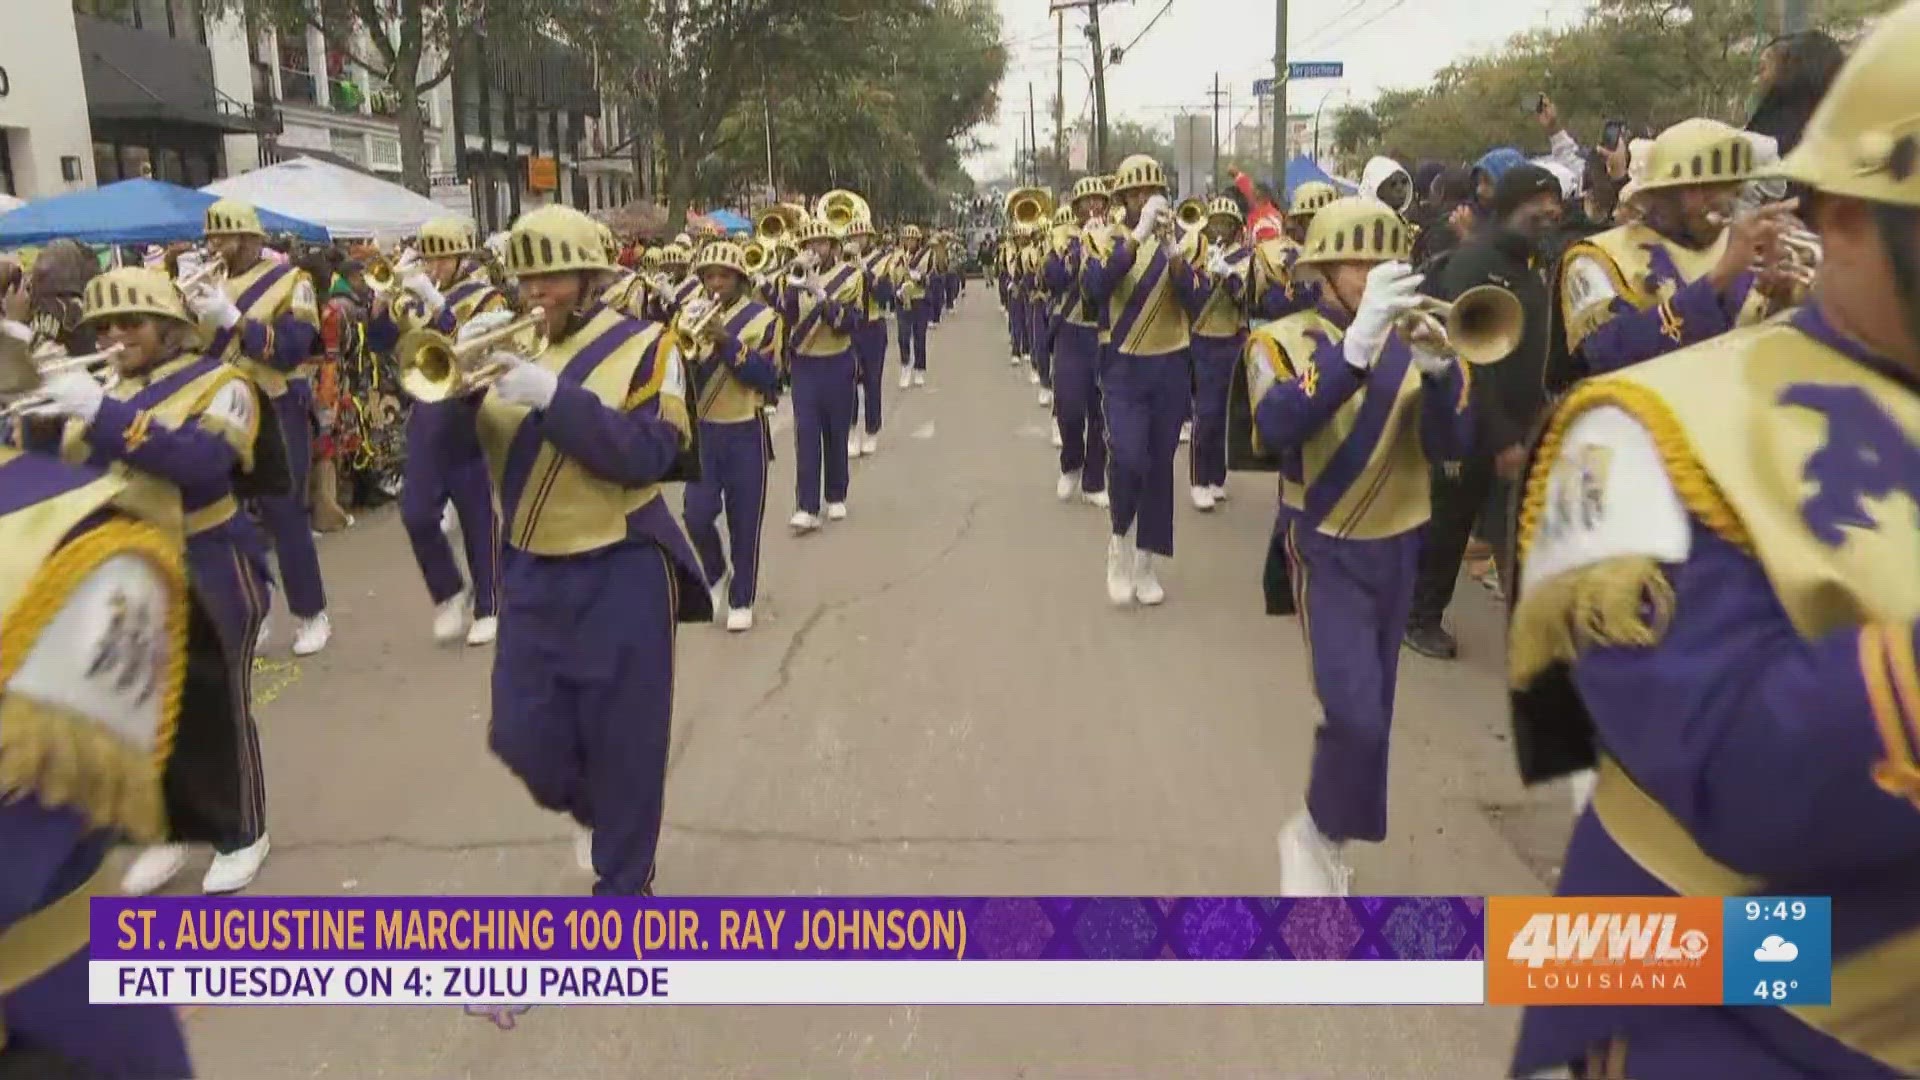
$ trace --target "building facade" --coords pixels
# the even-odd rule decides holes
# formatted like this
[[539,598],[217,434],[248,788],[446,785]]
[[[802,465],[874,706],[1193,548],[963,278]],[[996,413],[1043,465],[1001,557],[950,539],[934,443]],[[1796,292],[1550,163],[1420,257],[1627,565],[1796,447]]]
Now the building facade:
[[7,0],[6,33],[0,36],[0,193],[24,198],[49,195],[93,185],[94,177],[89,116],[72,0]]

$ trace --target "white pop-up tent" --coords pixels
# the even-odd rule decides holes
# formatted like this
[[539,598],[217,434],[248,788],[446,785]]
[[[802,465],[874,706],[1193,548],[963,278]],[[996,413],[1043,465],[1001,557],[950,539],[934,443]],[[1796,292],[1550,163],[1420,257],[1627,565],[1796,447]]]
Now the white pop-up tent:
[[396,184],[315,158],[299,157],[211,184],[200,190],[217,196],[238,198],[258,207],[324,226],[334,237],[391,238],[412,235],[428,221],[453,215],[446,207]]

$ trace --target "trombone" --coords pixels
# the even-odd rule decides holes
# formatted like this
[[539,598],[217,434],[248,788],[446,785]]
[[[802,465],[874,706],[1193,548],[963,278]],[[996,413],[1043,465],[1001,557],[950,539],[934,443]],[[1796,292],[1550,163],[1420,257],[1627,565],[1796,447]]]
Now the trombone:
[[[545,322],[544,308],[534,308],[522,317],[485,334],[461,342],[431,329],[417,329],[400,338],[394,353],[402,368],[401,388],[417,401],[431,403],[466,396],[486,389],[508,370],[507,365],[484,362],[487,355],[495,348],[535,331]],[[531,354],[545,350],[545,333],[538,333],[531,343]]]
[[8,352],[0,354],[0,397],[7,400],[0,407],[0,419],[10,419],[46,403],[48,399],[38,391],[52,378],[71,371],[83,371],[93,377],[111,380],[113,363],[123,350],[117,345],[98,352],[69,357],[51,356],[30,356]]
[[1468,289],[1452,302],[1422,296],[1420,306],[1402,317],[1394,328],[1409,344],[1425,342],[1436,348],[1455,353],[1465,363],[1481,366],[1502,362],[1521,343],[1524,327],[1524,309],[1515,294],[1499,285],[1487,284]]

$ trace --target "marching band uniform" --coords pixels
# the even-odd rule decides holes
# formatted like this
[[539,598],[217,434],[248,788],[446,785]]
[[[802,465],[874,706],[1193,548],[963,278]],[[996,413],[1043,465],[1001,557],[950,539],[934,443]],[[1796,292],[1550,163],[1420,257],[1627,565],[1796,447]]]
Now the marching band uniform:
[[[1558,1007],[1524,1012],[1513,1074],[1573,1066],[1575,1077],[1668,1080],[1701,1076],[1887,1078],[1920,1074],[1920,1031],[1912,1005],[1920,991],[1920,732],[1920,578],[1912,570],[1920,534],[1912,503],[1920,493],[1920,278],[1911,259],[1920,200],[1912,59],[1920,50],[1920,3],[1887,14],[1840,71],[1781,173],[1826,199],[1868,212],[1879,234],[1849,236],[1848,282],[1823,269],[1812,303],[1785,320],[1738,330],[1576,386],[1553,414],[1532,457],[1519,510],[1519,589],[1512,609],[1510,675],[1522,778],[1534,784],[1599,764],[1599,781],[1575,828],[1557,891],[1576,896],[1832,896],[1831,1007]],[[1895,295],[1900,357],[1881,355],[1836,328],[1843,295],[1874,273]]]
[[1052,298],[1043,278],[1044,264],[1051,247],[1049,228],[1045,223],[1035,223],[1029,232],[1024,250],[1021,279],[1026,298],[1025,306],[1028,316],[1027,334],[1031,359],[1030,382],[1038,386],[1037,403],[1042,407],[1049,407],[1052,402],[1051,340]]
[[[752,628],[771,453],[771,434],[762,406],[779,384],[783,327],[778,313],[748,296],[744,254],[738,245],[722,241],[706,247],[694,263],[695,275],[710,269],[732,270],[740,279],[711,324],[718,329],[711,343],[696,343],[691,357],[697,390],[696,416],[700,426],[701,476],[685,486],[682,518],[714,591],[714,612],[726,611],[727,629],[737,632]],[[716,523],[723,509],[726,515],[732,574]]]
[[[854,361],[852,334],[859,325],[866,302],[865,284],[859,267],[829,259],[820,264],[826,268],[824,279],[814,274],[803,287],[783,278],[780,310],[787,327],[787,345],[791,351],[796,449],[797,508],[789,524],[798,531],[819,529],[823,456],[826,517],[830,520],[845,519],[850,478],[846,441],[852,424]],[[796,228],[796,241],[804,248],[812,241],[836,240],[832,225],[811,219]]]
[[601,291],[601,301],[605,306],[636,319],[647,319],[652,305],[645,279],[641,275],[619,263],[620,244],[610,228],[602,224],[600,234],[611,267],[609,283]]
[[897,326],[903,366],[899,382],[899,388],[925,384],[927,365],[927,332],[933,306],[928,284],[934,271],[931,250],[923,243],[923,233],[919,226],[909,224],[900,231],[903,250],[893,264],[892,274],[897,306]]
[[1120,232],[1089,249],[1081,279],[1086,294],[1107,309],[1104,324],[1106,339],[1099,376],[1110,448],[1111,535],[1107,557],[1107,586],[1110,602],[1156,605],[1165,599],[1152,562],[1153,556],[1171,557],[1173,549],[1173,461],[1190,402],[1189,361],[1190,329],[1185,307],[1195,288],[1195,270],[1154,238],[1154,215],[1166,213],[1164,172],[1154,159],[1139,154],[1121,163],[1112,190],[1118,199],[1132,192],[1151,192],[1158,200],[1146,203],[1147,220],[1138,222],[1132,235]]
[[[497,635],[498,533],[486,463],[477,442],[459,436],[470,429],[458,401],[414,401],[407,416],[407,451],[400,501],[402,523],[436,611],[435,640],[450,643],[464,634],[469,645],[490,645]],[[368,345],[379,353],[391,353],[405,331],[425,329],[451,335],[474,317],[511,308],[480,264],[465,262],[479,250],[473,227],[461,219],[439,219],[422,226],[417,249],[422,259],[452,263],[444,282],[435,282],[426,270],[411,273],[400,283],[407,293],[394,297],[385,315],[373,318],[368,329]],[[471,585],[463,581],[441,521],[449,501],[458,515]]]
[[[202,883],[207,892],[234,892],[252,882],[269,850],[258,736],[247,691],[256,636],[269,604],[264,549],[255,524],[240,510],[235,478],[255,471],[257,450],[261,473],[287,471],[272,455],[279,433],[261,425],[264,406],[260,392],[236,367],[176,345],[170,355],[150,356],[139,370],[124,368],[109,390],[84,371],[56,375],[42,390],[53,400],[36,413],[66,417],[58,452],[69,462],[120,473],[128,480],[124,502],[149,507],[152,516],[182,523],[188,573],[198,613],[206,619],[192,639],[192,751],[179,757],[167,780],[175,842],[145,850],[129,869],[123,887],[139,895],[158,889],[185,867],[188,840],[210,840],[217,854]],[[161,271],[131,268],[104,273],[88,284],[84,315],[100,334],[104,322],[118,319],[145,319],[189,339],[194,321],[173,284]]]
[[1250,337],[1248,366],[1257,440],[1279,455],[1296,596],[1308,647],[1312,683],[1324,715],[1316,736],[1306,808],[1280,834],[1284,895],[1345,895],[1349,874],[1338,848],[1349,840],[1380,841],[1386,833],[1389,734],[1400,644],[1410,606],[1422,529],[1430,514],[1429,461],[1455,458],[1467,448],[1472,434],[1466,370],[1450,356],[1408,344],[1392,327],[1418,303],[1418,278],[1399,260],[1410,253],[1412,237],[1394,210],[1374,200],[1351,198],[1333,202],[1313,220],[1301,265],[1375,263],[1355,315],[1330,298],[1319,307],[1261,327]]
[[[660,492],[692,440],[681,360],[663,326],[627,318],[597,302],[596,280],[608,267],[593,221],[575,209],[550,205],[523,215],[511,229],[505,262],[526,296],[537,296],[557,274],[577,276],[578,305],[532,360],[502,349],[487,358],[508,368],[484,393],[465,397],[487,457],[504,528],[502,622],[492,681],[491,750],[518,776],[541,807],[568,813],[591,832],[591,858],[598,895],[650,894],[661,822],[672,707],[675,621],[706,621],[712,614],[703,570]],[[461,337],[478,338],[512,317],[502,312],[468,322]]]
[[955,307],[965,288],[966,277],[962,263],[964,250],[962,239],[950,234],[948,238],[947,267],[947,302],[950,309]]
[[[263,494],[257,500],[260,516],[273,545],[285,587],[288,606],[299,622],[292,652],[301,657],[323,650],[331,636],[323,580],[306,504],[312,450],[310,373],[320,327],[317,295],[311,278],[293,264],[257,258],[249,265],[237,268],[230,262],[224,290],[208,285],[187,296],[188,307],[214,331],[207,351],[239,367],[271,401],[283,441],[292,490],[286,494]],[[255,208],[238,200],[222,199],[207,208],[205,234],[209,241],[234,238],[264,242],[265,236]]]
[[10,654],[0,670],[0,896],[0,1072],[21,1076],[187,1077],[193,1072],[181,1026],[168,1005],[88,1005],[89,897],[112,891],[104,862],[115,840],[157,841],[167,830],[162,766],[181,706],[188,656],[189,597],[178,532],[128,515],[119,501],[129,482],[125,476],[64,463],[50,456],[0,448],[0,610]]
[[[882,390],[885,379],[884,365],[888,348],[887,322],[882,313],[884,308],[893,303],[893,285],[888,269],[893,253],[881,250],[860,252],[852,257],[860,272],[865,292],[865,302],[861,320],[853,335],[858,364],[856,393],[863,407],[855,411],[864,415],[864,437],[858,427],[850,426],[848,449],[851,456],[877,452],[877,437],[883,424]],[[874,237],[871,222],[856,218],[847,229],[848,239],[864,238],[870,244]]]
[[1107,442],[1098,376],[1101,349],[1099,313],[1083,292],[1082,279],[1086,247],[1084,230],[1094,218],[1104,218],[1107,189],[1106,177],[1088,176],[1077,182],[1069,202],[1069,213],[1080,217],[1064,247],[1049,252],[1043,272],[1045,283],[1062,297],[1061,319],[1053,350],[1054,411],[1061,441],[1056,495],[1065,502],[1078,492],[1095,505],[1107,506]]
[[1199,275],[1190,310],[1193,315],[1194,427],[1189,454],[1191,499],[1197,510],[1210,511],[1224,498],[1227,475],[1226,415],[1229,384],[1245,343],[1248,327],[1246,312],[1252,277],[1251,251],[1239,242],[1244,217],[1232,198],[1215,198],[1209,207],[1209,222],[1233,238],[1216,245],[1208,272]]
[[[1616,370],[1710,338],[1766,317],[1770,304],[1754,287],[1755,275],[1744,270],[1722,291],[1709,276],[1726,251],[1731,231],[1723,227],[1714,242],[1701,249],[1639,222],[1601,232],[1571,246],[1562,258],[1561,301],[1569,346],[1587,374]],[[1716,121],[1695,118],[1670,127],[1654,141],[1646,177],[1634,197],[1692,186],[1736,185],[1751,176],[1754,154],[1742,131]]]
[[1010,364],[1017,367],[1024,361],[1026,354],[1025,339],[1024,310],[1017,285],[1020,256],[1019,238],[1010,232],[1001,243],[997,267],[1003,308],[1007,317],[1010,348]]

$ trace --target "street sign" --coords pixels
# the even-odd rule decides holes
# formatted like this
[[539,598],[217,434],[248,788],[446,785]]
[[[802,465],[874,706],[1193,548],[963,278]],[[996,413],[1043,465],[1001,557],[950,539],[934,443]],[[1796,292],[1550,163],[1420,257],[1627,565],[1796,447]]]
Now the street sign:
[[[1291,62],[1288,66],[1288,81],[1318,79],[1336,79],[1344,77],[1344,62]],[[1257,97],[1272,97],[1274,79],[1264,78],[1254,81],[1253,93]]]

